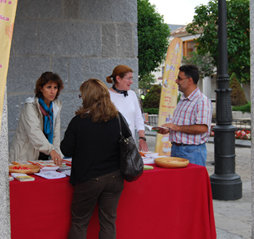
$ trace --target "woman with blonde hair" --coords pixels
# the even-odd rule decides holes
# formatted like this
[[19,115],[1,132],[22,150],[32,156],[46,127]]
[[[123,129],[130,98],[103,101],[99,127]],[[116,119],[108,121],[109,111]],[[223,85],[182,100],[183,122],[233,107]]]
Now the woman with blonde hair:
[[135,139],[135,129],[138,133],[139,139],[139,150],[144,151],[148,151],[145,134],[144,120],[142,114],[139,102],[135,92],[130,89],[130,88],[133,83],[133,70],[129,67],[125,65],[119,65],[114,68],[112,74],[106,78],[106,82],[114,84],[109,90],[111,99],[114,104],[119,111],[125,118],[128,123],[130,129],[132,133],[133,138]]
[[[71,209],[72,215],[71,228],[69,234],[69,239],[82,239],[86,238],[87,228],[95,207],[98,203],[98,209],[100,226],[99,239],[113,239],[116,235],[115,221],[118,202],[123,188],[123,179],[120,173],[120,150],[119,146],[120,128],[118,118],[118,112],[112,102],[106,85],[97,79],[89,79],[80,85],[80,89],[82,100],[82,105],[78,110],[75,117],[71,120],[65,133],[64,139],[61,143],[61,149],[64,155],[72,158],[71,176],[70,181],[74,186],[74,191]],[[121,117],[120,116],[123,134],[128,137],[130,134]]]

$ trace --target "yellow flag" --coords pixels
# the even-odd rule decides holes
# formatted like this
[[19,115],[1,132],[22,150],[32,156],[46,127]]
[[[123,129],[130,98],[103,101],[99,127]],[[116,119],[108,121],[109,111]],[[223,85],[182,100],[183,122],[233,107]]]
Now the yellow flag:
[[3,109],[4,99],[4,95],[6,86],[6,82],[8,69],[10,52],[11,47],[11,43],[15,18],[17,5],[17,0],[0,0],[0,133],[1,131],[1,126]]
[[[178,38],[174,38],[171,42],[168,48],[167,53],[164,70],[163,76],[163,80],[161,92],[160,105],[159,112],[158,127],[165,123],[169,122],[172,116],[177,103],[178,88],[175,82],[176,77],[177,78],[182,58],[182,40]],[[166,135],[157,134],[156,146],[155,151],[161,155],[166,155],[170,156],[171,150],[171,145],[169,141],[169,137],[168,134]]]

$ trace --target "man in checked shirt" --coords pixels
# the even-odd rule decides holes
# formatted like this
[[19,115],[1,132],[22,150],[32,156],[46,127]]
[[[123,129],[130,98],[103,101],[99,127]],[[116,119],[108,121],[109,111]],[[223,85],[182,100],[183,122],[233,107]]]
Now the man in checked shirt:
[[212,115],[212,105],[210,100],[201,92],[197,86],[199,75],[198,68],[193,65],[184,65],[179,68],[179,73],[176,82],[179,89],[183,94],[177,105],[170,123],[163,124],[162,126],[167,127],[158,131],[162,134],[169,134],[169,140],[172,144],[171,153],[171,157],[179,157],[188,159],[191,163],[205,166],[206,164],[207,152],[205,143],[206,143],[210,134],[210,130]]

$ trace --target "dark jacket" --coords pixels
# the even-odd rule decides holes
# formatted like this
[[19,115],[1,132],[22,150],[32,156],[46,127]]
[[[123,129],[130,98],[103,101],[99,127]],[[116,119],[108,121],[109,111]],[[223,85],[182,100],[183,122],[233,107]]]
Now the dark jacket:
[[[91,178],[97,177],[117,170],[120,168],[119,153],[119,143],[120,131],[118,118],[115,118],[106,122],[98,122],[94,123],[89,116],[82,118],[78,115],[73,118],[69,124],[62,141],[60,147],[63,154],[68,157],[72,157],[72,165],[70,182],[74,184],[86,181]],[[128,137],[130,134],[123,121],[120,116],[122,128],[124,136]]]

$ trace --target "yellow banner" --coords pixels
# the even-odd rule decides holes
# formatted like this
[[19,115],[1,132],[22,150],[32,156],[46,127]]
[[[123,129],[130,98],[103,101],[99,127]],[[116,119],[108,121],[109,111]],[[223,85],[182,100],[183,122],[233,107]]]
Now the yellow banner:
[[1,126],[3,109],[4,99],[4,95],[6,86],[6,82],[8,69],[10,52],[11,47],[11,43],[15,18],[17,5],[17,0],[0,0],[0,133],[1,131]]
[[[174,38],[171,42],[168,48],[167,53],[164,70],[163,76],[163,80],[161,92],[160,105],[159,112],[158,127],[165,123],[168,123],[173,115],[173,113],[177,103],[178,89],[177,85],[174,80],[177,78],[182,58],[182,40],[178,38]],[[170,156],[171,150],[171,145],[169,141],[169,137],[168,134],[166,135],[157,134],[156,146],[155,151],[161,155],[166,155]]]

